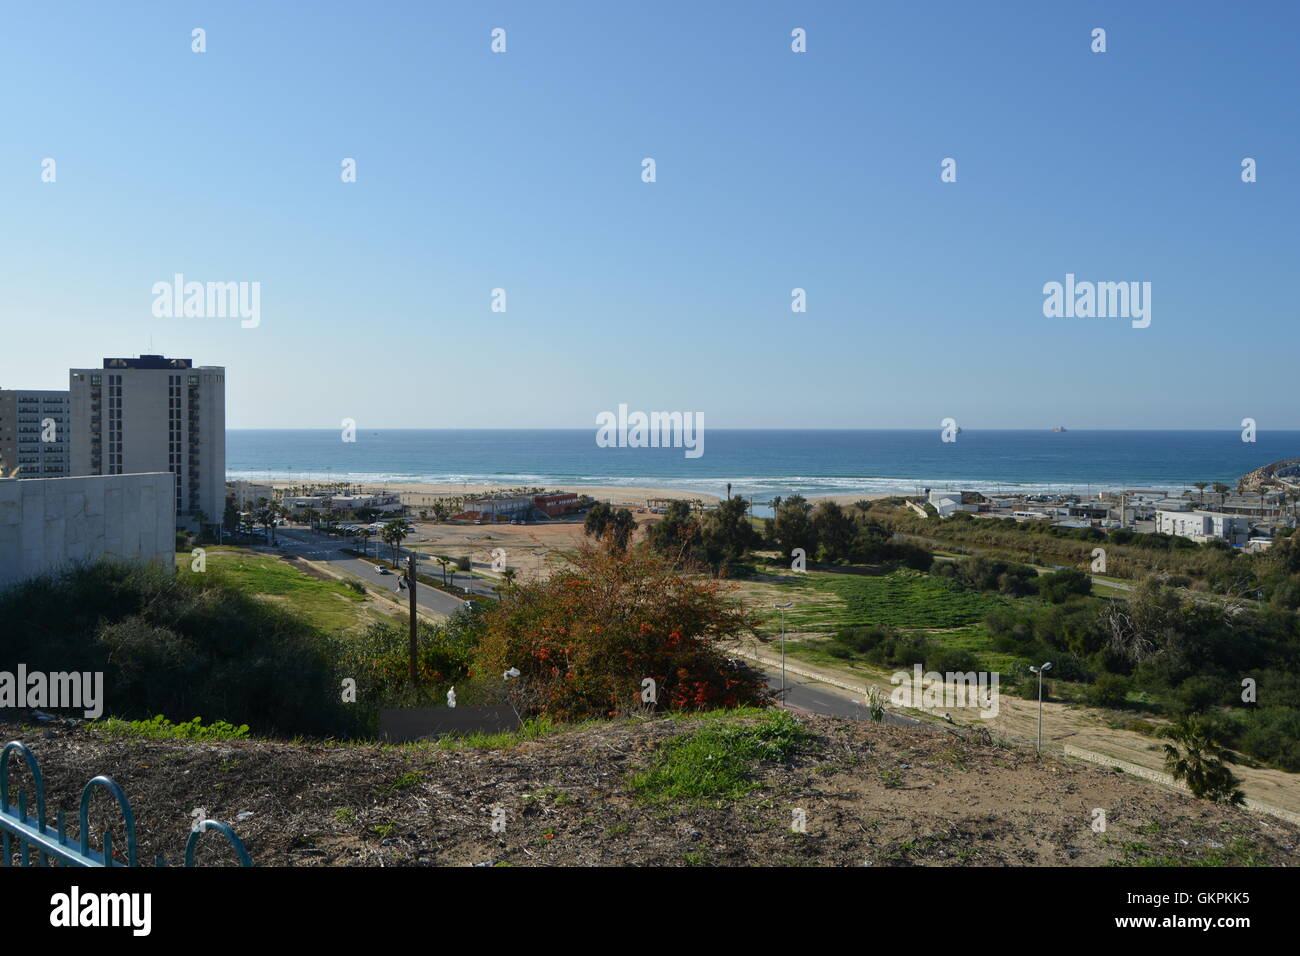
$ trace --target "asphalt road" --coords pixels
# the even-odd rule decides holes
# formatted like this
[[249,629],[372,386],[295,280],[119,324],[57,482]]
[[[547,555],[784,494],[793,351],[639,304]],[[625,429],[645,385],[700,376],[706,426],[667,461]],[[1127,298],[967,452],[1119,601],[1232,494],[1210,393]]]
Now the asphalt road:
[[[786,691],[784,702],[790,707],[818,714],[848,718],[865,721],[870,717],[864,705],[850,697],[847,692],[787,671],[785,682]],[[922,726],[923,721],[886,712],[882,722],[901,727],[913,727]],[[777,691],[781,686],[780,669],[761,666],[749,660],[750,665],[763,672],[768,678],[769,687]]]
[[[398,585],[399,574],[382,575],[375,571],[375,561],[358,558],[342,553],[340,548],[346,543],[327,535],[300,528],[276,528],[276,536],[279,547],[288,553],[316,561],[327,562],[336,569],[348,572],[361,579],[371,588],[386,588],[406,602],[408,596]],[[440,615],[449,616],[461,608],[465,603],[453,595],[432,587],[418,585],[416,593],[417,604],[423,609]],[[417,562],[417,567],[423,573],[440,573],[441,569],[436,564],[433,571]],[[464,584],[468,575],[461,575],[457,583]]]

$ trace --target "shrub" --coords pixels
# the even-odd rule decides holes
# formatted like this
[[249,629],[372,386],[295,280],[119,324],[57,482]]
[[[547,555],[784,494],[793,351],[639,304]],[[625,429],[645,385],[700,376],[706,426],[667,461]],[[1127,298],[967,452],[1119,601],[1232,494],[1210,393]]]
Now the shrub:
[[484,618],[484,634],[474,656],[474,672],[500,684],[499,674],[512,667],[522,672],[517,685],[527,689],[526,709],[564,720],[621,713],[640,703],[643,679],[656,681],[657,704],[660,709],[707,709],[767,703],[770,698],[763,675],[751,670],[731,668],[717,644],[752,631],[756,621],[727,595],[725,583],[715,579],[702,580],[677,573],[670,561],[646,546],[599,549],[586,545],[568,556],[571,567],[545,581],[525,582],[512,589]]
[[1132,683],[1127,678],[1120,675],[1104,674],[1088,687],[1085,695],[1088,704],[1095,707],[1108,708],[1119,708],[1124,706]]
[[106,705],[112,716],[140,720],[158,715],[182,721],[197,712],[257,728],[258,734],[344,734],[354,729],[353,716],[341,702],[328,638],[287,610],[259,600],[209,574],[177,577],[163,568],[104,560],[27,580],[0,593],[4,638],[0,645],[0,670],[13,671],[20,660],[32,671],[101,671],[105,673]]

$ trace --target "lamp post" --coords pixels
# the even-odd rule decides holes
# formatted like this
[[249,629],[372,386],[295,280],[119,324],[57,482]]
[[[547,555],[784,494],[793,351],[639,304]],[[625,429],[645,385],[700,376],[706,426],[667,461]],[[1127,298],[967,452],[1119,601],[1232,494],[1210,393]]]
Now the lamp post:
[[781,621],[781,686],[782,702],[784,707],[784,693],[786,688],[785,665],[785,637],[784,610],[793,606],[793,602],[788,602],[783,604],[775,604],[772,606],[780,611]]
[[1038,675],[1038,724],[1037,747],[1038,752],[1041,753],[1042,745],[1042,701],[1043,673],[1051,669],[1052,665],[1049,661],[1038,667],[1030,666],[1030,671]]

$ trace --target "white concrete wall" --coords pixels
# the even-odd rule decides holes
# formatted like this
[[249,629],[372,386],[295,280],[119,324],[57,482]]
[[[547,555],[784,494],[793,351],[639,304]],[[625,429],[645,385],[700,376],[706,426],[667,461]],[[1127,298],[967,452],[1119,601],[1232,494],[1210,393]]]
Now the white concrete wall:
[[92,561],[104,556],[158,563],[173,570],[175,549],[174,478],[168,472],[85,477],[17,480],[0,478],[0,587],[79,561]]

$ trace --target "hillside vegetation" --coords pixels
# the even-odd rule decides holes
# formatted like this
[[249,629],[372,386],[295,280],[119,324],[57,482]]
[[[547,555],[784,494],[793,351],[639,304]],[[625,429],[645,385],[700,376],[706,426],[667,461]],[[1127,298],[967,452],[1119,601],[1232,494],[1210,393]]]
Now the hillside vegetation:
[[[27,739],[37,751],[53,805],[70,805],[87,779],[109,769],[128,794],[136,815],[142,855],[173,854],[186,842],[192,807],[229,823],[246,810],[254,816],[233,824],[258,865],[560,866],[565,865],[716,866],[915,866],[1294,865],[1300,846],[1300,829],[1289,823],[1167,791],[1112,771],[999,746],[985,736],[750,710],[597,722],[456,747],[295,744],[260,740],[172,741],[103,736],[84,727],[54,729],[47,737],[27,727],[0,726],[7,738]],[[229,862],[221,840],[202,843],[201,863]],[[1095,829],[1098,808],[1105,810],[1105,831]]]

